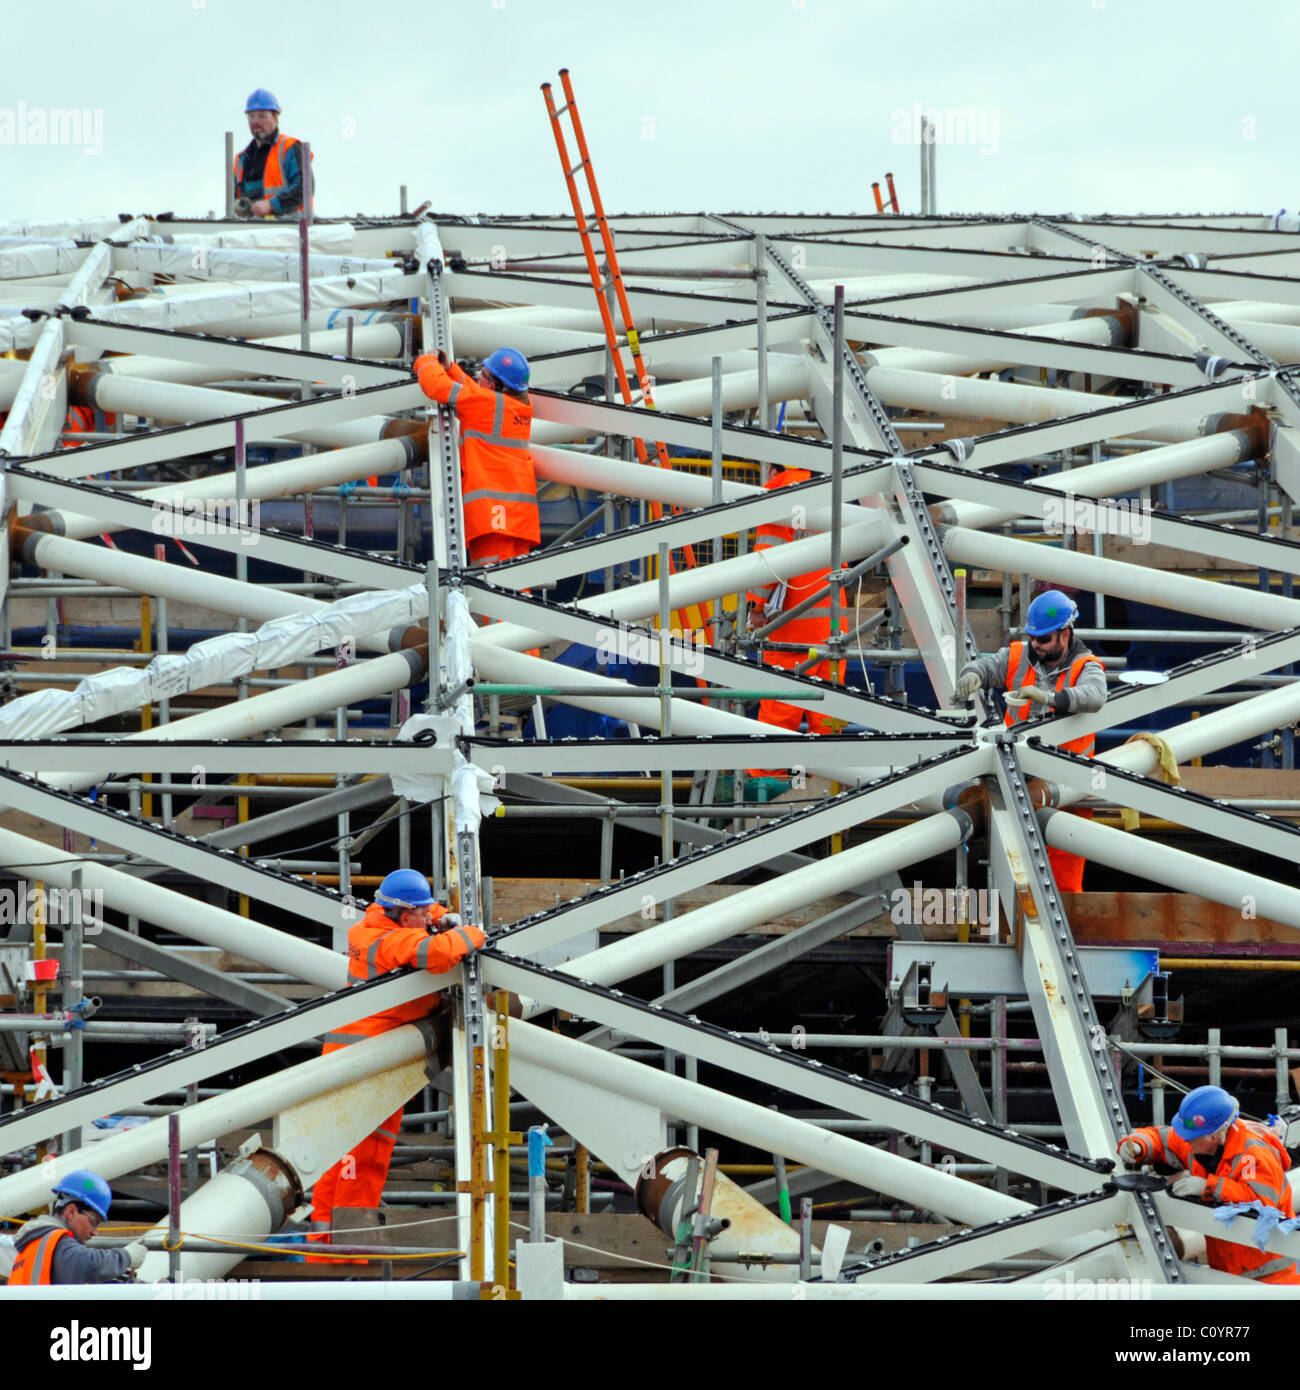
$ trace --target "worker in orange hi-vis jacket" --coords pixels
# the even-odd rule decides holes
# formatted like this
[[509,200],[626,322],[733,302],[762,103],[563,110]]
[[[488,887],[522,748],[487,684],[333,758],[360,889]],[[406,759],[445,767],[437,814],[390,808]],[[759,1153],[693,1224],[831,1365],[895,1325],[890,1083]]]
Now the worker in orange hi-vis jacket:
[[[755,586],[749,593],[751,629],[763,627],[780,613],[795,607],[827,584],[830,568],[822,568],[782,581],[773,578],[768,584]],[[774,630],[770,641],[810,648],[825,644],[830,638],[831,597],[828,591],[814,608]],[[772,699],[761,700],[757,717],[761,722],[797,732],[806,716],[808,733],[834,733],[839,726],[830,718],[815,711]],[[792,540],[804,528],[764,522],[756,530],[755,553]],[[764,650],[764,666],[791,671],[808,657],[807,651]],[[813,475],[802,469],[776,469],[764,484],[765,489],[775,489],[805,482]],[[832,674],[830,661],[820,661],[805,674],[829,680]],[[750,777],[785,778],[785,770],[746,769]],[[842,679],[842,662],[837,677]]]
[[[485,934],[478,927],[466,924],[435,902],[428,880],[416,870],[404,869],[387,874],[362,919],[349,929],[348,985],[357,985],[405,965],[444,975],[485,943]],[[315,1182],[313,1194],[311,1241],[327,1241],[334,1207],[378,1207],[403,1113],[402,1107]],[[434,993],[356,1021],[325,1036],[322,1055],[428,1016],[440,1002],[440,995]]]
[[532,407],[528,391],[529,367],[525,356],[512,348],[499,348],[487,357],[475,382],[443,351],[418,357],[413,365],[424,394],[456,411],[461,430],[461,474],[464,529],[470,565],[487,565],[523,556],[540,545],[540,530],[535,473],[529,447]]
[[[1280,1138],[1267,1125],[1240,1119],[1238,1102],[1220,1087],[1206,1085],[1187,1093],[1170,1127],[1145,1127],[1123,1137],[1118,1144],[1119,1159],[1130,1168],[1149,1163],[1177,1171],[1169,1189],[1173,1196],[1219,1204],[1257,1203],[1280,1210],[1284,1219],[1295,1217],[1292,1191],[1286,1175],[1292,1161]],[[1295,1261],[1234,1242],[1206,1237],[1206,1255],[1213,1269],[1269,1284],[1298,1284],[1300,1279]]]

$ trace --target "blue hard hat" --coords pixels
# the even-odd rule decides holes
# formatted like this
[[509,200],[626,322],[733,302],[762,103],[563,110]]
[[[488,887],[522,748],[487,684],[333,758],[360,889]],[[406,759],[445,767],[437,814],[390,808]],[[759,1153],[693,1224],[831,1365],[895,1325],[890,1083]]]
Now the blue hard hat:
[[403,908],[417,908],[433,905],[435,901],[429,882],[421,873],[412,869],[400,869],[389,873],[383,880],[375,896],[375,901],[384,906]]
[[1024,631],[1031,636],[1045,636],[1072,625],[1078,617],[1078,608],[1070,598],[1061,591],[1053,589],[1039,595],[1029,604]]
[[1185,1096],[1172,1122],[1175,1133],[1184,1140],[1192,1140],[1213,1135],[1236,1120],[1239,1113],[1238,1101],[1220,1087],[1207,1085],[1194,1089]]
[[508,389],[516,391],[524,391],[528,387],[530,372],[528,361],[518,350],[508,348],[499,348],[490,354],[483,363],[484,368]]
[[275,96],[268,89],[258,88],[253,91],[246,100],[245,114],[257,111],[270,111],[280,114],[281,108]]
[[112,1199],[111,1190],[108,1183],[97,1174],[88,1170],[76,1170],[69,1173],[53,1187],[52,1192],[55,1197],[63,1196],[81,1206],[93,1209],[103,1219],[107,1218]]

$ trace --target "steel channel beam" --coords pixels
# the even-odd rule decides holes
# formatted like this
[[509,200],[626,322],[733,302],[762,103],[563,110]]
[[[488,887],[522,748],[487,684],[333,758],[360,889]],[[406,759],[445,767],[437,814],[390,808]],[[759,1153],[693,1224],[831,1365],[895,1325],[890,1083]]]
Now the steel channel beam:
[[[773,689],[795,704],[808,692],[822,693],[817,712],[895,734],[954,733],[953,723],[938,716],[812,678],[790,676],[777,668],[763,666],[671,639],[664,644],[669,666],[681,675],[704,678],[720,686],[719,698],[726,698],[726,686],[738,689]],[[473,611],[548,633],[556,638],[618,653],[632,643],[658,658],[660,640],[658,630],[631,626],[568,606],[553,605],[535,597],[514,594],[470,579],[465,586]]]
[[23,466],[10,466],[5,475],[10,494],[17,500],[74,513],[93,515],[126,528],[156,535],[154,525],[160,514],[172,518],[170,532],[194,544],[279,565],[294,570],[312,572],[370,588],[391,589],[422,575],[421,567],[377,558],[365,551],[233,524],[192,535],[187,532],[185,513],[158,499],[144,499],[105,488],[37,473]]
[[339,391],[373,386],[410,383],[406,368],[383,362],[310,352],[189,334],[178,331],[107,323],[91,320],[71,320],[65,329],[68,345],[93,352],[117,352],[183,360],[263,376],[326,384]]
[[1105,768],[1104,793],[1098,793],[1095,765],[1082,766],[1055,750],[1027,745],[1019,751],[1020,766],[1027,773],[1129,806],[1143,814],[1167,819],[1192,830],[1259,853],[1269,854],[1293,866],[1300,857],[1300,828],[1261,813],[1217,805],[1212,799],[1114,768]]
[[[647,735],[635,740],[564,740],[545,742],[473,739],[466,742],[469,758],[490,773],[643,773],[651,764],[656,771],[727,770],[740,766],[760,755],[764,761],[780,767],[804,767],[815,754],[825,761],[834,747],[844,747],[846,767],[906,766],[935,754],[970,748],[970,737],[923,734],[911,740],[886,736],[777,736],[759,741],[750,738],[664,739]],[[719,699],[727,699],[726,691],[719,691]],[[743,803],[737,815],[745,815]]]
[[1094,1234],[1111,1226],[1133,1225],[1132,1198],[1126,1193],[1114,1192],[1095,1197],[1053,1204],[1045,1209],[932,1240],[855,1271],[844,1271],[850,1282],[865,1284],[923,1283],[951,1278],[964,1272],[1075,1237]]
[[898,1092],[769,1046],[747,1042],[723,1030],[634,999],[618,991],[591,986],[540,967],[502,958],[493,948],[481,953],[485,977],[494,985],[645,1040],[851,1116],[865,1118],[1071,1192],[1093,1191],[1105,1178],[1095,1167],[1065,1152]]
[[232,448],[235,420],[243,420],[248,444],[291,436],[296,431],[309,431],[352,421],[425,408],[429,403],[414,380],[362,388],[353,392],[325,394],[306,402],[292,402],[203,421],[166,427],[116,440],[85,444],[76,450],[34,455],[25,461],[58,478],[82,478]]
[[[207,776],[250,772],[282,774],[319,773],[323,767],[348,777],[408,771],[417,763],[421,772],[449,775],[453,764],[453,749],[391,741],[377,742],[322,740],[247,742],[185,740],[149,741],[118,738],[101,739],[46,739],[0,742],[0,768],[17,773],[48,773],[83,772],[91,759],[110,763],[116,768],[189,777],[199,769]],[[205,792],[222,791],[220,785],[202,787]],[[245,794],[231,785],[231,794]]]
[[728,836],[717,847],[678,863],[663,865],[599,890],[584,899],[527,920],[494,940],[515,956],[551,946],[640,911],[647,892],[661,902],[772,861],[776,855],[864,823],[907,804],[934,795],[987,769],[988,762],[983,749],[943,757],[839,796],[823,806],[799,812],[738,836]]
[[[287,1007],[286,1012],[255,1021],[228,1032],[199,1049],[181,1049],[104,1078],[58,1098],[0,1117],[0,1151],[18,1151],[91,1121],[149,1101],[163,1093],[184,1088],[326,1034],[361,1017],[410,1003],[430,993],[428,972],[412,971],[386,975],[367,983]],[[460,968],[438,980],[441,989],[460,982]]]
[[240,980],[236,976],[212,968],[170,949],[158,945],[140,936],[98,921],[93,928],[93,944],[104,951],[147,968],[154,970],[259,1017],[274,1015],[292,1007],[294,1002],[259,986]]
[[169,830],[144,824],[123,813],[105,809],[67,793],[59,792],[12,773],[0,772],[0,802],[9,807],[95,839],[101,839],[150,863],[155,862],[288,911],[332,929],[347,920],[342,900],[329,891],[308,885],[288,874],[253,864],[228,849],[216,849]]
[[[1143,524],[1150,527],[1150,542],[1201,555],[1207,554],[1238,562],[1248,568],[1260,567],[1300,575],[1300,542],[1237,531],[1229,526],[1148,513]],[[1028,518],[1057,519],[1046,515],[1052,507],[1059,509],[1064,498],[1072,494],[1092,498],[1103,495],[1090,488],[1085,478],[1079,490],[1046,488],[1040,483],[1007,483],[986,474],[979,474],[930,462],[914,466],[913,472],[919,484],[929,493],[943,493],[952,498],[1016,511]],[[1098,529],[1107,532],[1106,511],[1098,512]],[[1067,481],[1074,470],[1065,470],[1048,476]]]
[[[982,943],[923,942],[892,942],[890,949],[891,988],[901,981],[913,964],[930,964],[932,990],[952,996],[989,997],[1000,995],[1023,997],[1027,993],[1020,961],[1014,946]],[[1148,976],[1159,969],[1159,951],[1152,949],[1112,947],[1084,947],[1076,951],[1090,993],[1104,997],[1120,997],[1126,990],[1136,990]]]

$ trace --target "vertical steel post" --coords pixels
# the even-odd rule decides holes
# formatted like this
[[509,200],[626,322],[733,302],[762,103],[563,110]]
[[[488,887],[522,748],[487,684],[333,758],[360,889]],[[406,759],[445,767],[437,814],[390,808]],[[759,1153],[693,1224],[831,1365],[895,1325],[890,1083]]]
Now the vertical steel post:
[[303,191],[303,202],[300,214],[299,238],[300,243],[301,295],[301,316],[300,339],[301,351],[310,351],[310,325],[311,303],[309,268],[309,249],[313,191],[310,143],[303,141],[299,146],[302,165]]
[[758,422],[761,429],[768,430],[772,428],[768,378],[767,345],[767,290],[766,239],[764,234],[756,233],[754,240],[754,257],[756,300],[756,334],[758,382]]
[[920,211],[923,216],[929,213],[929,171],[927,139],[929,126],[928,117],[922,115],[920,119]]
[[937,148],[936,131],[933,121],[930,125],[930,139],[928,160],[929,170],[928,184],[929,194],[929,212],[933,215],[937,215]]
[[168,1178],[169,1228],[165,1244],[168,1252],[168,1278],[173,1283],[180,1283],[180,1247],[181,1170],[179,1114],[174,1111],[167,1116],[168,1142]]
[[800,1231],[799,1276],[801,1281],[811,1280],[812,1272],[813,1230],[813,1204],[811,1198],[802,1198],[800,1205]]
[[[669,546],[662,542],[658,548],[658,566],[660,661],[659,669],[660,701],[660,737],[672,737],[671,672],[668,655],[669,651],[671,613],[669,591]],[[673,773],[668,767],[661,774],[661,863],[668,864],[674,856],[673,815]],[[675,988],[675,963],[669,960],[662,968],[662,989],[666,995]],[[664,1050],[664,1070],[676,1075],[676,1052]],[[674,917],[674,904],[671,898],[662,904],[662,921],[667,922]]]
[[405,217],[408,213],[408,190],[407,185],[403,184],[399,186],[399,195],[400,215]]
[[[63,1004],[65,1012],[71,1012],[80,1004],[85,995],[83,952],[84,934],[84,920],[82,898],[82,870],[79,866],[71,871],[70,888],[62,931],[62,948]],[[78,1090],[84,1082],[84,1030],[74,1025],[68,1030],[64,1048],[63,1088],[65,1092]],[[66,1153],[81,1147],[81,1130],[80,1126],[63,1134],[60,1151]]]
[[829,575],[830,591],[830,646],[832,657],[830,664],[831,682],[836,683],[840,665],[838,658],[841,629],[842,596],[840,583],[842,547],[844,372],[845,368],[844,315],[844,285],[835,285],[834,292],[833,336],[833,384],[831,454],[832,481],[831,504],[831,549]]
[[[723,502],[721,357],[715,355],[712,359],[711,440],[711,504],[716,507]],[[714,602],[713,625],[713,640],[715,647],[722,648],[723,628],[726,616],[725,595],[719,594]],[[719,565],[723,558],[723,541],[721,535],[716,535],[712,543],[712,562]]]
[[234,133],[228,130],[225,134],[225,149],[224,182],[225,195],[224,204],[224,217],[228,220],[234,218]]

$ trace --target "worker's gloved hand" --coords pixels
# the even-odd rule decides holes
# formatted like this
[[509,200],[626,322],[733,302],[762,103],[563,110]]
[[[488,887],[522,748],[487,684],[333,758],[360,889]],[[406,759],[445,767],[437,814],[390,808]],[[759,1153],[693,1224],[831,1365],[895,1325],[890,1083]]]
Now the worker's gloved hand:
[[1150,1159],[1150,1147],[1146,1140],[1138,1136],[1128,1135],[1121,1138],[1117,1147],[1118,1156],[1123,1164],[1129,1167],[1136,1167]]
[[448,369],[450,365],[450,357],[444,349],[439,348],[436,352],[437,360],[444,370]]
[[977,671],[968,671],[961,674],[957,680],[955,689],[958,697],[964,700],[971,700],[981,687],[982,683],[980,675]]
[[1034,685],[1029,685],[1011,693],[1008,697],[1009,703],[1016,705],[1031,703],[1042,705],[1052,705],[1054,701],[1054,692],[1048,691]]
[[435,360],[434,354],[428,353],[424,353],[415,358],[412,365],[412,369],[417,376],[423,367]]
[[1171,1182],[1169,1190],[1173,1196],[1187,1198],[1199,1198],[1203,1196],[1207,1185],[1207,1178],[1193,1175],[1189,1172],[1183,1172]]
[[148,1251],[146,1246],[140,1242],[131,1242],[124,1249],[130,1263],[130,1267],[132,1271],[138,1270],[143,1263]]
[[463,924],[461,917],[458,913],[450,912],[445,912],[434,922],[434,927],[439,930],[446,930],[459,927]]

